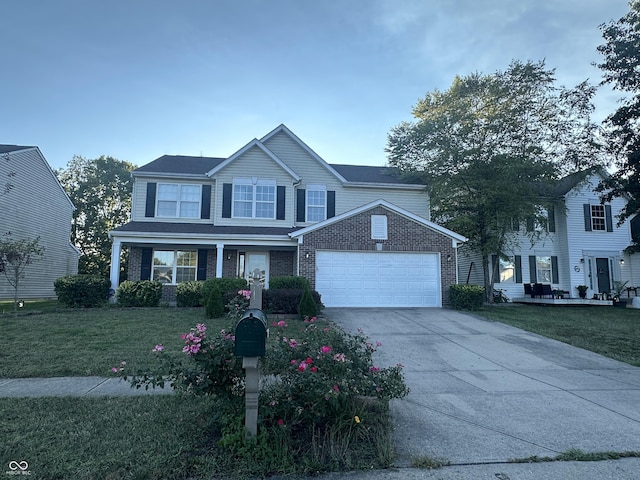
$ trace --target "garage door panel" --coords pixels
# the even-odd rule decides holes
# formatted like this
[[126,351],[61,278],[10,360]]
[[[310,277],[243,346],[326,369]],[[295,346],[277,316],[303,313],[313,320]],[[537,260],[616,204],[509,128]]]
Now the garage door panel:
[[381,306],[441,306],[439,262],[438,254],[431,253],[318,251],[316,255],[316,288],[321,295],[323,303],[329,307],[350,306],[370,307]]

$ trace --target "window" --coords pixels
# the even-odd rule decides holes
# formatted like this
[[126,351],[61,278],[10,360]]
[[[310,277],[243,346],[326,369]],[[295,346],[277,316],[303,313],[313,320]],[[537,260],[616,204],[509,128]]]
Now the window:
[[553,278],[552,271],[552,265],[551,256],[536,256],[536,277],[538,283],[551,283]]
[[605,210],[605,205],[591,205],[591,227],[593,231],[606,231]]
[[306,220],[310,222],[318,222],[326,219],[326,187],[323,185],[308,185],[306,192],[307,197],[306,200],[307,209],[306,216]]
[[157,204],[156,208],[157,216],[162,217],[199,218],[200,213],[201,185],[177,184],[158,184],[157,191]]
[[197,251],[177,251],[155,250],[153,253],[153,263],[152,280],[168,284],[175,284],[187,281],[196,280],[197,266]]
[[513,257],[509,257],[509,259],[507,260],[500,258],[499,261],[499,283],[515,283],[515,263]]
[[260,218],[275,219],[276,207],[276,184],[275,180],[270,180],[258,179],[254,177],[245,179],[234,179],[233,186],[233,218]]

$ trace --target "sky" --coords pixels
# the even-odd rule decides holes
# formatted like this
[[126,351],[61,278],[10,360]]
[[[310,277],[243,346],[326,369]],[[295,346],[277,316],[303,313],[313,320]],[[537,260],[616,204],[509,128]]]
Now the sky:
[[[141,166],[165,154],[228,157],[255,138],[260,138],[283,123],[328,163],[381,166],[386,163],[385,147],[390,130],[401,122],[412,120],[412,107],[429,92],[448,89],[456,75],[504,71],[513,60],[543,61],[556,71],[557,85],[571,87],[587,79],[597,85],[603,73],[592,64],[602,60],[596,49],[603,41],[598,25],[621,18],[629,9],[627,0],[111,0],[0,0],[0,143],[38,146],[53,169],[65,168],[75,154],[92,159],[104,154]],[[619,93],[602,86],[597,96],[594,119],[600,121],[616,109]]]

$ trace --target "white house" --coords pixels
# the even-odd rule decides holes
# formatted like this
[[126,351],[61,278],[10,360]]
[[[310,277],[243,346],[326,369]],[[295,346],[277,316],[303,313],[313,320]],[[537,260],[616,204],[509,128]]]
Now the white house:
[[[44,255],[40,260],[27,267],[24,278],[19,285],[18,293],[21,298],[55,298],[53,282],[59,277],[77,273],[79,252],[70,242],[73,211],[74,207],[45,158],[36,146],[0,145],[0,180],[3,188],[0,197],[0,234],[11,233],[11,240],[34,239],[40,236],[40,245],[44,247]],[[0,274],[0,299],[13,299],[14,290],[4,276]],[[10,183],[11,188],[4,188]]]
[[164,282],[164,300],[174,300],[177,282],[218,277],[247,277],[257,271],[268,287],[270,277],[277,275],[304,275],[322,296],[323,303],[328,306],[441,306],[447,303],[447,287],[457,282],[456,269],[457,248],[465,238],[430,221],[429,199],[424,186],[410,183],[397,176],[394,168],[328,164],[283,124],[259,139],[252,140],[228,158],[173,156],[165,155],[135,170],[131,222],[109,232],[113,242],[111,276],[113,289],[117,288],[120,253],[124,245],[130,248],[128,279],[152,279]]

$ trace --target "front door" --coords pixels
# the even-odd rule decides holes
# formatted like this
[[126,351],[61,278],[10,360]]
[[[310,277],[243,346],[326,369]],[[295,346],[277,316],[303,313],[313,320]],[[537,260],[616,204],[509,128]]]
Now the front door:
[[245,277],[250,284],[257,280],[262,283],[264,288],[268,288],[268,283],[269,257],[268,253],[262,252],[246,252]]
[[609,258],[596,258],[597,279],[598,285],[598,293],[610,293],[611,287],[610,283]]

